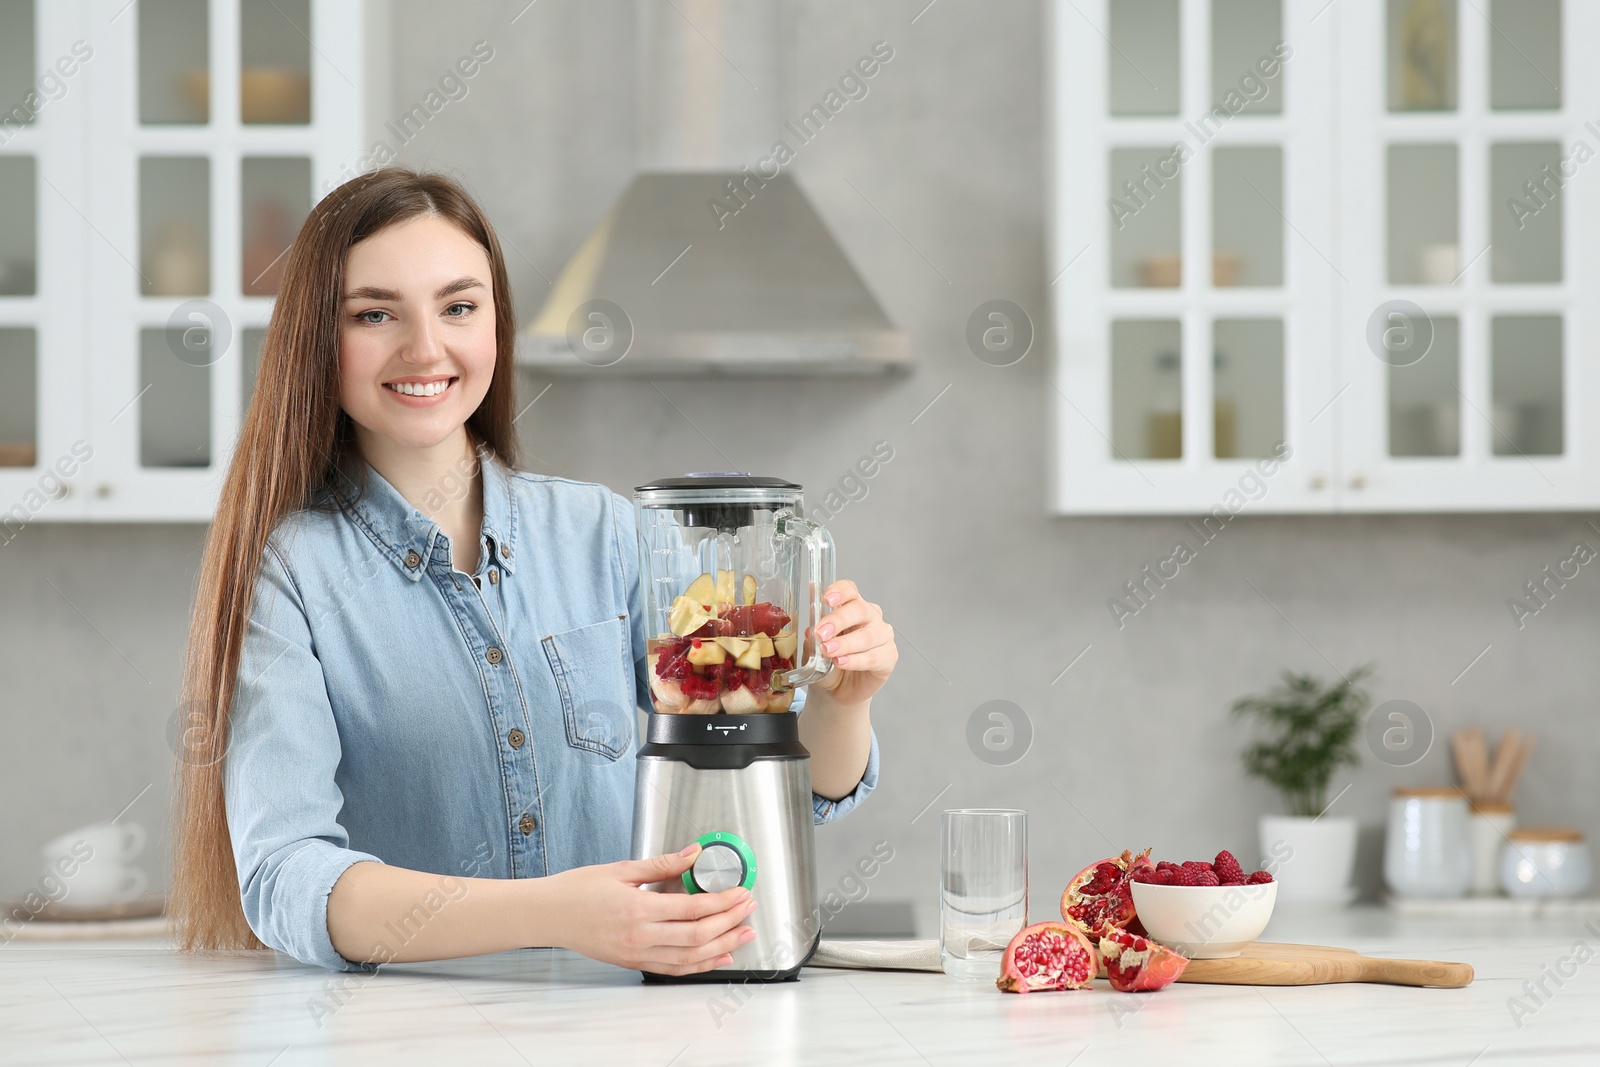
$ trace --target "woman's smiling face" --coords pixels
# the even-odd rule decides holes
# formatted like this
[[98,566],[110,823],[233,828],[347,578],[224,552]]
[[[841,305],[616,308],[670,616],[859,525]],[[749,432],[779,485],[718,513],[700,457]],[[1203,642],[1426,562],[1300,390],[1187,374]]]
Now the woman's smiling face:
[[495,316],[489,259],[483,247],[449,220],[427,214],[388,226],[353,246],[348,253],[339,334],[341,407],[360,428],[403,446],[426,449],[444,442],[460,429],[482,401],[491,383],[497,356]]

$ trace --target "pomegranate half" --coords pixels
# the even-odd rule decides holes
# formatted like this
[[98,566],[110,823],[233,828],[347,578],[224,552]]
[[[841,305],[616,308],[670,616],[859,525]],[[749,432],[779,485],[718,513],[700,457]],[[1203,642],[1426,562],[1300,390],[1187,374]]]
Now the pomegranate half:
[[1133,874],[1143,868],[1153,868],[1148,848],[1136,855],[1127,849],[1119,856],[1098,861],[1085,868],[1069,882],[1061,901],[1061,912],[1065,921],[1096,937],[1106,926],[1123,927],[1142,934],[1144,929],[1138,925],[1131,889]]
[[1089,988],[1096,976],[1099,961],[1091,942],[1083,932],[1070,924],[1048,921],[1027,926],[1012,939],[1003,956],[997,987],[1003,992],[1022,993],[1037,991]]

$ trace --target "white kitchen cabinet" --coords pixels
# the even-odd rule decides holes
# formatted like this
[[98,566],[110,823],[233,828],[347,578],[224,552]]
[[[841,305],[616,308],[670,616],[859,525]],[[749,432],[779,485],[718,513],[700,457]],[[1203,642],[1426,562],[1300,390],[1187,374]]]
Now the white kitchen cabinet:
[[[1053,5],[1051,292],[1057,339],[1053,508],[1061,514],[1198,513],[1556,509],[1600,506],[1600,440],[1585,413],[1600,411],[1593,315],[1577,295],[1600,280],[1592,237],[1600,220],[1600,183],[1579,172],[1600,146],[1600,127],[1586,128],[1583,102],[1600,100],[1600,73],[1578,55],[1578,42],[1600,39],[1600,6],[1554,0],[1410,0],[1320,5],[1261,0],[1079,0]],[[1280,439],[1291,451],[1283,464],[1252,462]],[[1542,179],[1549,191],[1534,199],[1522,183]]]
[[[29,466],[0,468],[0,508],[39,495],[31,491],[63,457],[89,455],[45,508],[25,508],[28,520],[209,520],[252,382],[254,362],[288,244],[314,201],[340,181],[359,156],[365,77],[359,0],[78,0],[32,5],[34,81],[76,48],[81,60],[56,99],[49,99],[0,157],[27,154],[36,165],[38,292],[20,296],[0,295],[0,326],[36,331],[35,443]],[[0,402],[0,446],[6,434],[9,400]],[[0,332],[0,365],[7,359],[6,335]]]
[[87,171],[84,137],[88,96],[82,85],[82,60],[72,49],[84,37],[78,11],[72,4],[6,4],[0,4],[0,165],[0,333],[0,545],[35,521],[83,517],[83,495],[71,492],[60,471],[82,474],[72,447],[84,434],[86,324],[90,314],[83,282],[84,224],[71,205],[84,203]]

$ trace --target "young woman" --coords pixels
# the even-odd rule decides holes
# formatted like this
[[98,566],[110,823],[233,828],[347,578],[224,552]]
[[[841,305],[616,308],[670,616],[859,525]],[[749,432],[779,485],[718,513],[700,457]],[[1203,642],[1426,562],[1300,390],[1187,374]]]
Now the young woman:
[[[636,707],[650,707],[632,504],[602,486],[515,471],[513,313],[501,247],[478,206],[450,179],[391,167],[351,180],[318,203],[294,242],[265,342],[255,392],[221,495],[201,572],[184,685],[190,721],[178,766],[172,908],[184,951],[271,946],[306,962],[344,971],[532,946],[560,946],[624,967],[683,974],[723,966],[754,931],[740,925],[756,905],[745,890],[700,895],[641,893],[638,886],[680,876],[696,852],[629,861]],[[875,786],[878,762],[868,705],[898,660],[891,628],[848,580],[825,591],[832,610],[815,634],[838,667],[813,687],[799,723],[811,760],[817,822],[842,816]]]

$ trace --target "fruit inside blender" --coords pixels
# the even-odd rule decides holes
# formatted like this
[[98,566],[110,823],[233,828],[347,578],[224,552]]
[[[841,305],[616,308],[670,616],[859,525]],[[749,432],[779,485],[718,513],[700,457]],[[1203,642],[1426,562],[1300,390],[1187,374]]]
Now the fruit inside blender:
[[662,714],[749,714],[786,712],[794,697],[791,689],[774,689],[773,674],[793,669],[798,639],[789,616],[781,607],[770,602],[756,602],[757,582],[747,573],[739,583],[733,571],[702,574],[672,601],[668,616],[668,632],[647,640],[647,651],[653,709]]

